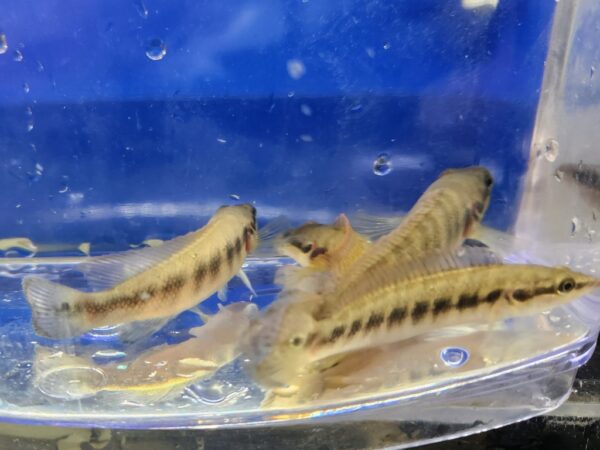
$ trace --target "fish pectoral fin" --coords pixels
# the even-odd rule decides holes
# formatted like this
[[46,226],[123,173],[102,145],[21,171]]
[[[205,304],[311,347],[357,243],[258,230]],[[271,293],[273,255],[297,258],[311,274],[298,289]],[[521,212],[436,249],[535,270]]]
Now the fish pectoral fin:
[[355,231],[367,237],[372,241],[374,241],[396,229],[402,222],[404,218],[404,215],[392,216],[379,216],[367,214],[363,211],[360,211],[353,215],[352,216],[352,225]]
[[276,243],[277,237],[285,231],[291,228],[291,222],[285,215],[279,215],[268,222],[258,230],[258,237],[259,241],[257,247],[252,254],[264,257],[277,256]]
[[254,296],[258,296],[254,289],[250,281],[245,272],[244,272],[241,268],[237,274],[237,275],[243,283]]
[[161,245],[154,247],[149,247],[121,252],[109,255],[96,257],[90,257],[76,267],[76,270],[84,274],[91,287],[95,290],[103,290],[114,286],[125,280],[146,270],[169,257],[173,254],[190,244],[193,240],[195,236],[195,231],[175,238],[165,242]]
[[121,342],[128,344],[138,343],[149,337],[162,328],[172,317],[162,318],[118,324],[115,329]]
[[227,300],[227,296],[228,288],[227,284],[224,284],[217,292],[217,296],[219,300],[223,302]]
[[[189,310],[191,311],[200,317],[200,318],[203,322],[205,324],[214,317],[214,314],[210,314],[203,311],[201,309],[199,305],[198,305],[194,307]],[[190,332],[194,329],[191,329],[190,331]]]

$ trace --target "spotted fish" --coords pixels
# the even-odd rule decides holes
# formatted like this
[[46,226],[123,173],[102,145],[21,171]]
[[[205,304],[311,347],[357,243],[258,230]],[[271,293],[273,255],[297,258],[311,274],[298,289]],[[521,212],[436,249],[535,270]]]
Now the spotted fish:
[[246,256],[256,247],[258,239],[255,208],[249,204],[221,207],[204,227],[186,235],[165,242],[159,246],[96,258],[80,267],[92,285],[100,290],[96,292],[84,292],[34,276],[25,277],[22,284],[25,295],[31,306],[33,324],[37,334],[51,338],[65,338],[79,335],[95,328],[137,321],[160,321],[193,307],[219,290],[234,276],[239,273]]
[[596,279],[567,269],[532,265],[502,265],[484,248],[466,248],[461,250],[462,256],[436,256],[404,266],[387,266],[356,285],[351,299],[345,304],[340,304],[326,319],[318,319],[306,305],[314,302],[305,295],[298,299],[282,299],[269,307],[262,318],[262,328],[254,334],[248,351],[252,372],[260,383],[266,386],[284,386],[309,364],[358,350],[396,342],[444,327],[470,323],[488,323],[509,317],[527,315],[543,311],[565,303],[598,287],[600,283]]

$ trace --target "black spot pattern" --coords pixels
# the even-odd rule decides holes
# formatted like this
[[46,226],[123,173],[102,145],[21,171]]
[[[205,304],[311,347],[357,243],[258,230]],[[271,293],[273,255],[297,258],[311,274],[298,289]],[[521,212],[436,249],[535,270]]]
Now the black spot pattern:
[[478,305],[478,295],[476,294],[462,294],[459,298],[457,305],[456,304],[457,309],[462,310],[475,307]]
[[422,320],[426,315],[429,309],[429,303],[425,301],[418,301],[420,302],[416,302],[411,312],[411,315],[413,323],[416,323]]
[[407,314],[407,308],[405,307],[397,307],[392,310],[387,319],[388,328],[389,327],[402,323],[405,318],[406,318]]

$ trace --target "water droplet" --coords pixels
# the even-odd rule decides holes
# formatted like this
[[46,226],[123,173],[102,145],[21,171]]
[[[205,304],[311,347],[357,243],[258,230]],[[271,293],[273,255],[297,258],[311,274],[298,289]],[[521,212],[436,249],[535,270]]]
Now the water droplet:
[[304,63],[300,60],[296,59],[292,59],[287,61],[287,69],[288,73],[291,78],[296,80],[301,78],[306,73],[306,69]]
[[26,107],[26,112],[27,116],[32,116],[33,114],[32,108],[29,106]]
[[0,54],[2,54],[6,53],[8,49],[8,45],[6,37],[6,35],[2,33],[0,33]]
[[217,138],[217,142],[218,142],[222,144],[228,143],[227,142],[227,140],[223,138]]
[[141,18],[146,19],[148,16],[149,12],[146,6],[142,0],[134,0],[134,5],[137,11]]
[[30,87],[28,83],[26,82],[24,83],[23,84],[23,90],[27,95],[30,91]]
[[23,55],[21,51],[17,49],[13,51],[13,60],[17,62],[21,62],[23,59]]
[[66,193],[69,189],[69,187],[66,182],[62,182],[59,186],[59,188],[58,192],[61,193]]
[[158,61],[163,59],[167,52],[167,48],[165,43],[160,39],[156,38],[150,40],[147,44],[145,53],[148,58],[153,61]]
[[371,47],[366,47],[365,50],[367,54],[370,58],[374,58],[375,56],[375,50]]
[[387,50],[391,48],[391,44],[388,42],[384,42],[383,45],[384,50]]
[[234,200],[240,200],[240,195],[236,194],[230,194],[229,197]]
[[295,96],[295,92],[293,91],[289,91],[287,95],[289,99],[290,98],[291,98]]
[[302,114],[304,114],[306,116],[311,116],[312,114],[312,110],[310,106],[306,104],[302,104],[300,107]]
[[545,141],[544,150],[544,156],[549,162],[553,162],[557,159],[559,150],[559,144],[557,140],[553,139],[549,139]]
[[33,119],[29,119],[27,122],[27,127],[26,125],[27,132],[31,132],[34,128],[34,124]]
[[581,222],[579,218],[577,217],[573,217],[571,221],[571,236],[573,236],[579,232],[581,228]]
[[444,363],[448,366],[453,367],[459,367],[463,365],[468,361],[469,357],[469,352],[465,349],[458,347],[448,347],[443,349],[440,353],[440,357]]
[[300,134],[300,139],[304,142],[311,143],[309,142],[313,142],[313,137],[311,135],[307,134],[302,134],[301,136]]
[[38,72],[43,72],[45,68],[43,64],[38,59],[36,62],[36,68]]
[[387,153],[382,153],[373,161],[373,174],[380,176],[384,176],[388,174],[392,171],[392,165],[390,157]]

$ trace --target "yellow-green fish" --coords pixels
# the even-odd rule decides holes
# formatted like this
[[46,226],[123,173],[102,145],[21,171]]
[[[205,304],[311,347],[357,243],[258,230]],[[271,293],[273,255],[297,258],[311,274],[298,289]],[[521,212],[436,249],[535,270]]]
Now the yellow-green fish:
[[339,282],[331,302],[324,304],[320,314],[325,317],[332,312],[327,308],[335,308],[338,304],[346,302],[353,297],[356,287],[365,278],[371,277],[385,265],[402,265],[437,251],[451,251],[459,247],[463,242],[476,228],[488,208],[493,180],[489,171],[482,167],[470,167],[462,169],[452,169],[444,171],[436,181],[429,186],[397,228],[379,239],[366,251],[348,271],[346,276]]
[[204,325],[190,329],[192,338],[179,344],[165,345],[146,351],[130,362],[117,362],[101,365],[89,358],[71,355],[45,347],[36,347],[35,384],[45,394],[56,398],[69,399],[77,399],[92,396],[100,392],[110,392],[122,399],[134,398],[140,401],[156,401],[168,395],[179,392],[185,387],[199,380],[207,378],[238,356],[240,343],[249,329],[250,321],[258,312],[256,305],[246,302],[237,302],[224,307],[213,316],[209,317]]
[[253,336],[248,351],[252,371],[259,382],[266,386],[284,386],[308,365],[318,361],[342,355],[349,352],[399,341],[443,327],[469,323],[492,322],[509,317],[527,315],[547,310],[569,301],[598,287],[599,283],[597,279],[561,267],[557,268],[532,265],[506,265],[497,263],[485,249],[467,248],[459,250],[462,256],[442,256],[404,266],[387,266],[356,284],[351,298],[340,304],[328,303],[334,307],[327,318],[319,318],[315,300],[308,295],[294,292],[272,304],[265,312],[259,325],[254,326]]
[[25,277],[22,284],[25,295],[31,306],[34,329],[38,335],[53,338],[65,338],[79,335],[95,328],[137,321],[164,320],[196,305],[224,287],[229,280],[237,274],[247,281],[240,269],[246,257],[257,245],[258,238],[255,208],[249,204],[221,207],[204,227],[186,235],[165,242],[157,247],[134,250],[118,254],[95,258],[79,266],[90,282],[103,289],[96,292],[84,292],[34,276]]

